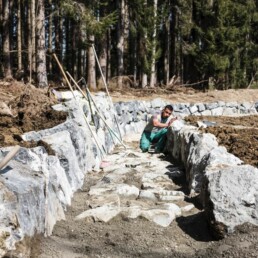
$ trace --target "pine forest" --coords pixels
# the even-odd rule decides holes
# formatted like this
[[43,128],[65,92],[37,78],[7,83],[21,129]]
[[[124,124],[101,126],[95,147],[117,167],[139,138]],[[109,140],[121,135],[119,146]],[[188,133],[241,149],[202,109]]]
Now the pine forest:
[[256,87],[258,76],[258,1],[252,0],[111,0],[84,0],[79,1],[67,0],[0,0],[0,55],[0,78],[7,80],[13,79],[34,82],[39,88],[46,88],[50,82],[59,82],[62,76],[56,61],[53,56],[57,56],[65,71],[68,71],[77,80],[84,78],[90,88],[95,91],[102,86],[101,76],[105,77],[107,82],[112,82],[117,89],[121,89],[126,83],[132,87],[143,88],[147,87],[154,88],[176,83],[180,85],[192,85],[201,89],[230,89]]

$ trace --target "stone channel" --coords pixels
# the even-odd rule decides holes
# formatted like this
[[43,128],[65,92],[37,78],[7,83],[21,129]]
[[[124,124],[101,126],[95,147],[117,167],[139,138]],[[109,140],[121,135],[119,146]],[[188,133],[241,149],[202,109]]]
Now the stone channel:
[[[171,127],[168,134],[168,143],[167,150],[170,158],[176,160],[181,166],[176,166],[167,161],[161,161],[156,157],[150,159],[149,154],[143,154],[130,148],[108,156],[119,142],[110,132],[98,115],[94,116],[95,126],[91,123],[90,128],[97,134],[98,144],[94,141],[85,118],[90,122],[91,116],[88,102],[79,97],[76,101],[70,99],[53,107],[55,109],[69,112],[69,116],[66,122],[53,128],[35,132],[30,132],[23,135],[24,140],[42,140],[50,144],[56,155],[48,155],[44,147],[38,147],[31,149],[22,148],[12,161],[1,171],[0,210],[0,257],[16,250],[16,244],[37,234],[51,235],[56,221],[65,219],[65,213],[66,207],[71,205],[71,201],[75,192],[83,186],[84,178],[88,176],[89,172],[103,170],[104,176],[89,191],[89,204],[91,208],[83,212],[75,218],[79,220],[92,216],[95,220],[108,221],[118,214],[132,218],[143,217],[163,227],[168,226],[175,218],[188,211],[194,209],[193,205],[185,202],[185,193],[179,190],[171,179],[184,173],[187,183],[187,187],[191,197],[198,195],[208,217],[218,232],[219,237],[223,237],[227,233],[233,231],[236,226],[246,222],[258,225],[258,169],[248,165],[242,165],[242,161],[227,152],[225,148],[219,146],[216,139],[213,135],[200,133],[197,128],[182,123],[177,126]],[[106,122],[115,131],[117,135],[128,136],[141,132],[150,114],[160,109],[166,104],[171,104],[160,99],[156,99],[150,102],[138,101],[116,103],[113,108],[105,94],[101,93],[95,97],[98,107],[102,112]],[[258,103],[233,103],[216,102],[194,104],[186,103],[174,104],[175,115],[182,118],[187,115],[232,115],[257,114]],[[10,151],[12,147],[0,149],[1,159]],[[118,118],[120,133],[117,129],[114,117],[115,113]],[[129,183],[128,175],[133,176],[137,180]],[[102,152],[106,153],[104,159]]]

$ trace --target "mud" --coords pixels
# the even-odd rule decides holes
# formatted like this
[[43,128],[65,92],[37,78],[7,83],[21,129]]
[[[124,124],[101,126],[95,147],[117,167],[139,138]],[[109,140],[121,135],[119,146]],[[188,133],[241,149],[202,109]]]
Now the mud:
[[204,129],[201,129],[202,132],[214,134],[217,137],[219,144],[225,146],[229,152],[233,154],[239,158],[244,161],[244,163],[252,165],[258,167],[258,115],[251,115],[253,116],[231,117],[216,117],[204,116],[202,117],[190,116],[184,119],[191,124],[197,125],[197,121],[205,121],[214,122],[214,126],[210,126]]
[[6,84],[0,84],[0,102],[5,104],[9,111],[0,113],[0,147],[16,145],[17,144],[24,147],[34,147],[39,145],[47,147],[47,150],[51,152],[50,147],[46,143],[40,142],[24,142],[21,137],[23,133],[31,131],[38,131],[44,129],[53,127],[65,121],[68,113],[62,112],[57,112],[50,107],[58,102],[48,94],[47,90],[43,91],[32,86],[26,85],[19,83]]

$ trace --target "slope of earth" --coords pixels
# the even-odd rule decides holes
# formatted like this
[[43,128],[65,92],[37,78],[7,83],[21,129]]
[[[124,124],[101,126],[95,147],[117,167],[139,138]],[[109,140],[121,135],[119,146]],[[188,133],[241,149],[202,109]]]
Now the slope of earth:
[[23,83],[13,82],[9,83],[5,82],[0,82],[0,147],[16,145],[17,144],[26,147],[33,147],[44,143],[34,143],[22,142],[21,135],[26,132],[35,130],[36,131],[53,127],[65,121],[67,116],[66,112],[57,112],[50,107],[58,102],[54,99],[47,95],[47,90],[42,90],[29,85],[24,85]]
[[[132,149],[126,151],[119,149],[107,159],[112,162],[111,167],[104,168],[102,172],[93,172],[89,173],[81,190],[75,194],[72,206],[68,208],[65,221],[58,222],[51,237],[47,238],[39,237],[34,240],[31,258],[48,258],[52,257],[59,258],[104,257],[201,257],[256,257],[258,249],[258,228],[250,225],[243,225],[232,235],[220,241],[214,241],[209,231],[203,212],[195,208],[182,212],[169,226],[163,227],[144,217],[130,218],[126,213],[122,212],[106,223],[100,221],[97,213],[93,216],[83,216],[84,212],[93,211],[95,207],[102,207],[105,203],[110,205],[110,196],[113,196],[114,185],[126,184],[136,187],[140,190],[147,190],[152,188],[146,188],[147,175],[154,180],[148,183],[157,191],[158,187],[163,184],[169,189],[180,193],[184,187],[183,179],[177,166],[164,161],[162,156],[147,154],[143,154],[135,147],[137,143],[132,145]],[[164,208],[161,200],[144,200],[140,197],[120,197],[119,206],[126,210],[135,207],[151,211]],[[190,205],[186,195],[184,199],[164,202],[175,204],[182,208]],[[99,186],[102,191],[106,188],[102,196],[93,196]],[[80,215],[79,221],[75,219],[78,215]],[[138,164],[140,156],[142,162]],[[164,179],[167,174],[171,175]]]
[[219,144],[225,146],[229,152],[233,154],[248,164],[258,167],[258,115],[253,115],[251,116],[231,117],[205,116],[201,117],[195,116],[189,116],[185,118],[186,121],[194,125],[197,125],[197,121],[208,121],[214,124],[213,125],[201,130],[206,133],[212,133],[217,137]]

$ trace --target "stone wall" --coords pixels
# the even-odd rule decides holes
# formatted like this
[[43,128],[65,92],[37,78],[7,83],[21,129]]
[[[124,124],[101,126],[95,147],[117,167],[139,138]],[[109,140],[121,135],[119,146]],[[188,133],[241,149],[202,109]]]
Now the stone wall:
[[[78,102],[71,100],[53,107],[57,110],[67,111],[69,116],[66,122],[55,127],[37,132],[31,132],[24,134],[23,139],[28,141],[33,140],[42,140],[50,144],[56,155],[48,155],[43,146],[30,149],[21,148],[19,152],[0,173],[0,256],[5,255],[6,251],[14,249],[17,242],[23,240],[25,236],[31,237],[36,234],[43,233],[47,236],[51,234],[56,221],[64,219],[66,206],[71,204],[72,194],[82,186],[84,178],[90,170],[98,170],[102,157],[101,153],[93,138],[85,120],[84,113],[90,122],[90,111],[88,103],[84,100],[78,98]],[[220,205],[217,201],[221,197],[213,195],[214,184],[219,184],[220,180],[230,180],[225,175],[229,169],[234,169],[235,181],[240,180],[238,176],[248,175],[245,180],[249,184],[250,179],[257,175],[257,170],[249,166],[241,166],[241,161],[232,155],[227,153],[224,147],[219,147],[214,136],[206,134],[202,135],[195,128],[185,125],[181,130],[171,130],[168,137],[172,137],[173,144],[169,149],[174,158],[179,159],[185,166],[190,189],[195,192],[205,192],[205,196],[211,196],[206,203],[210,205],[212,201],[213,206]],[[105,95],[101,93],[95,97],[98,107],[102,111],[106,121],[115,132],[119,134],[114,118],[114,113],[116,112],[121,131],[123,136],[141,132],[151,114],[160,110],[166,104],[171,104],[160,99],[156,99],[150,102],[139,101],[115,103],[115,111],[111,108]],[[213,115],[226,114],[236,114],[257,113],[258,105],[245,103],[229,103],[217,102],[208,104],[174,104],[175,115],[182,117],[191,114],[209,114]],[[244,216],[229,225],[231,227],[240,222],[245,221],[252,215],[252,222],[256,222],[257,200],[257,188],[252,189],[246,197],[243,192],[239,191],[239,203],[244,203],[246,209],[242,209]],[[99,143],[103,152],[109,153],[119,141],[109,131],[98,117],[94,116],[96,127],[91,125],[92,130],[97,134]],[[0,149],[0,160],[8,153],[12,147]],[[224,222],[227,218],[220,219],[221,214],[217,211],[222,207],[218,206],[218,210],[214,210],[214,218]],[[205,182],[205,191],[201,190]],[[229,211],[225,207],[225,215]],[[241,199],[240,194],[245,197]],[[241,173],[236,173],[240,169]]]
[[[67,121],[55,127],[37,132],[31,132],[23,134],[23,139],[27,141],[37,141],[42,140],[49,144],[55,152],[55,156],[48,155],[44,147],[38,147],[29,149],[21,148],[17,154],[0,173],[0,257],[5,255],[6,251],[15,249],[15,244],[19,241],[23,240],[26,236],[30,237],[42,233],[46,235],[51,235],[54,226],[57,221],[65,218],[65,210],[67,206],[71,204],[71,199],[75,191],[82,187],[84,179],[88,171],[94,170],[98,170],[102,158],[103,158],[93,138],[85,120],[85,113],[90,123],[90,112],[88,103],[84,100],[78,98],[78,102],[71,100],[61,104],[55,105],[53,109],[67,111],[69,115]],[[99,143],[103,152],[110,152],[118,141],[112,138],[108,130],[104,126],[102,121],[95,117],[97,128],[91,124],[92,130],[97,133]],[[109,105],[105,94],[99,94],[96,98],[99,107],[103,112],[106,122],[117,132],[113,117],[114,111]],[[0,149],[0,161],[13,148],[11,147]]]

